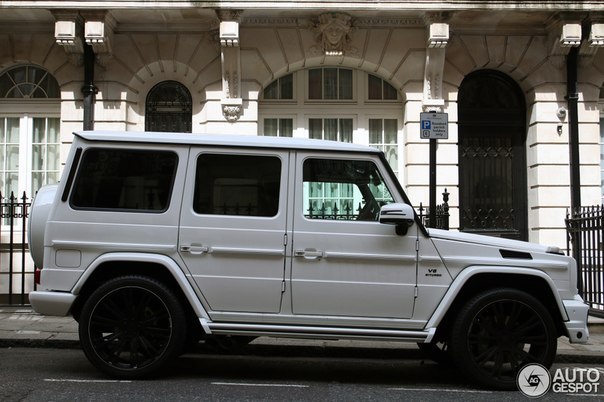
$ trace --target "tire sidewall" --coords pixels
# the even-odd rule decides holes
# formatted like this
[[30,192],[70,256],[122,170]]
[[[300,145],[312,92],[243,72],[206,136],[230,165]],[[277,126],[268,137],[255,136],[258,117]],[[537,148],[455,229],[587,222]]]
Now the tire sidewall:
[[[186,335],[186,321],[184,311],[180,302],[170,289],[156,280],[145,276],[131,275],[112,279],[98,287],[87,299],[84,303],[80,314],[79,331],[80,344],[86,356],[95,367],[113,378],[126,379],[139,379],[153,375],[167,363],[178,355],[182,349]],[[106,297],[112,293],[126,288],[141,288],[151,293],[161,301],[170,315],[170,339],[159,357],[149,365],[135,369],[123,369],[110,365],[101,358],[95,349],[93,343],[92,335],[90,331],[91,318],[99,304]]]
[[549,368],[555,359],[557,346],[557,334],[554,322],[550,313],[539,300],[525,292],[515,289],[500,288],[486,291],[470,299],[460,311],[452,327],[450,351],[456,365],[472,379],[489,388],[515,390],[516,386],[515,374],[510,381],[501,381],[489,375],[476,364],[469,350],[468,339],[469,332],[477,315],[485,308],[497,302],[509,300],[521,303],[535,312],[540,318],[547,332],[548,339],[545,352],[542,360],[535,362]]

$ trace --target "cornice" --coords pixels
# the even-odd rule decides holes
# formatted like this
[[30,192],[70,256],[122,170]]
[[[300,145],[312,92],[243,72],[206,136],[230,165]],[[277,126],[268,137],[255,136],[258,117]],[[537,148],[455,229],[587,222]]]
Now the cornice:
[[383,10],[435,11],[478,10],[508,10],[535,11],[604,11],[604,2],[598,0],[582,1],[573,0],[569,1],[552,0],[546,1],[533,1],[479,0],[473,1],[463,0],[435,1],[431,0],[415,1],[405,1],[383,0],[378,1],[356,0],[339,1],[283,0],[274,0],[269,2],[250,0],[228,1],[151,1],[147,0],[131,1],[63,1],[41,0],[37,1],[19,0],[0,0],[0,8],[41,8],[52,9],[63,8],[83,10],[88,9],[141,9],[148,8],[179,9],[202,8],[211,9],[302,10],[335,10],[339,11],[366,10],[378,11]]

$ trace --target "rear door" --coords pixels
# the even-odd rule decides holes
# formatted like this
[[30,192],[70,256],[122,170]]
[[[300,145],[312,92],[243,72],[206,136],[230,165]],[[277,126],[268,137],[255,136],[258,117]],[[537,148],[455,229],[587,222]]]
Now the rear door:
[[284,280],[286,219],[287,211],[287,171],[289,156],[287,151],[241,150],[214,148],[207,149],[193,148],[189,162],[187,184],[183,201],[179,242],[180,253],[211,312],[276,313],[280,312]]

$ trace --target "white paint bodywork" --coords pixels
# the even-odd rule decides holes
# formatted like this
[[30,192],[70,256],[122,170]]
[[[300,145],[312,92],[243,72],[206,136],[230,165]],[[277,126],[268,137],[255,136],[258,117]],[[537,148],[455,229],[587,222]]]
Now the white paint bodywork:
[[[363,146],[312,140],[295,140],[263,137],[209,136],[186,134],[86,132],[76,134],[69,161],[44,224],[34,222],[35,227],[45,227],[44,235],[31,238],[45,241],[41,289],[31,293],[30,300],[35,310],[44,314],[67,314],[89,278],[111,262],[149,264],[150,270],[162,267],[172,276],[208,333],[341,338],[384,339],[429,342],[454,301],[470,278],[483,274],[514,275],[539,279],[549,289],[572,342],[587,342],[587,307],[577,294],[575,261],[551,248],[517,241],[436,230],[426,231],[417,218],[404,236],[396,234],[394,226],[372,221],[325,221],[306,219],[302,212],[302,163],[306,158],[347,159],[370,161],[377,165],[396,203],[408,203],[407,199],[377,150]],[[170,150],[179,157],[169,207],[161,213],[104,212],[72,208],[64,196],[75,148],[97,147]],[[278,213],[272,217],[201,215],[194,212],[192,206],[197,157],[205,152],[273,156],[281,161]],[[509,251],[513,256],[504,257],[501,250]]]

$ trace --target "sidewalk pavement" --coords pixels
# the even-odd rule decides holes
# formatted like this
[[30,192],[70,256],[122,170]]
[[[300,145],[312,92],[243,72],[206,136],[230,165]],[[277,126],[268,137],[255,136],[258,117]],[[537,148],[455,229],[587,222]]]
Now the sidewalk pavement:
[[[79,348],[78,331],[78,326],[72,317],[43,316],[36,313],[29,307],[14,307],[0,307],[0,347]],[[388,354],[392,349],[419,350],[414,343],[375,341],[357,341],[305,340],[297,339],[260,337],[253,341],[252,345],[262,348],[289,348],[293,347],[332,348],[354,348],[374,351],[376,355]],[[589,324],[590,337],[587,344],[569,344],[567,337],[559,337],[557,363],[568,363],[604,364],[604,319],[589,317]]]

